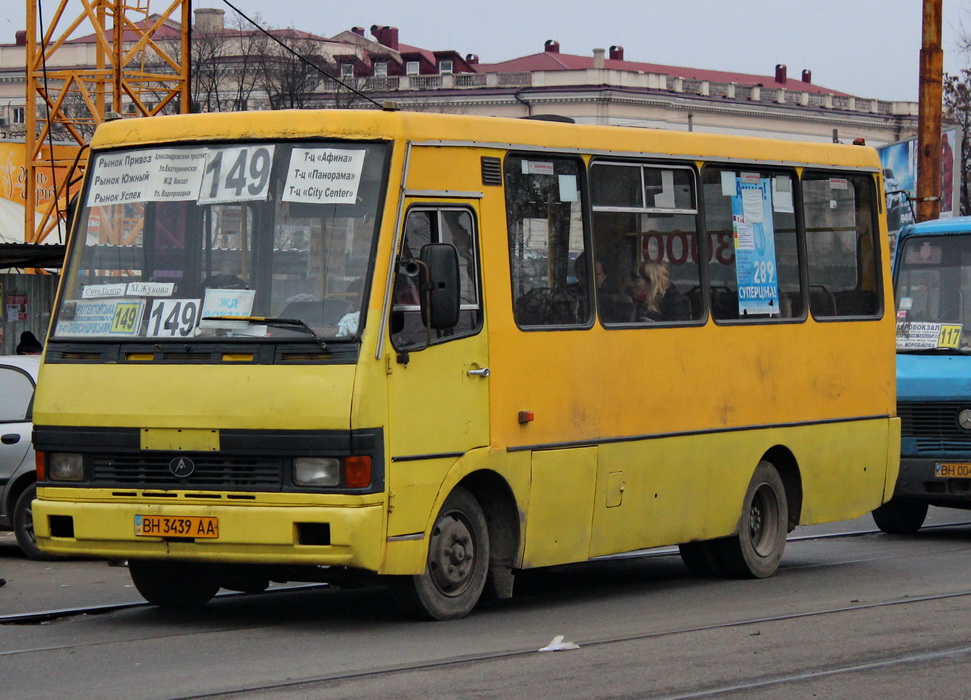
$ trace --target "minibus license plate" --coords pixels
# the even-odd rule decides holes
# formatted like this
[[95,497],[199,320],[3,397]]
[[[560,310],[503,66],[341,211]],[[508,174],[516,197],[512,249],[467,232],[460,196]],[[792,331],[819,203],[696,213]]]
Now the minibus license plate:
[[935,463],[935,476],[941,478],[967,478],[971,479],[971,463]]
[[218,518],[209,516],[179,516],[157,515],[135,515],[135,535],[149,537],[218,538]]

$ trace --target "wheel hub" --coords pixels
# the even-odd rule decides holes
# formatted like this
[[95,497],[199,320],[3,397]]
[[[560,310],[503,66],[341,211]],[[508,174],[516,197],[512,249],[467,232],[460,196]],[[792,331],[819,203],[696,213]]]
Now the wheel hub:
[[459,595],[470,582],[475,566],[475,544],[469,527],[462,520],[449,516],[441,521],[434,530],[430,547],[429,572],[436,586],[444,593],[451,595]]

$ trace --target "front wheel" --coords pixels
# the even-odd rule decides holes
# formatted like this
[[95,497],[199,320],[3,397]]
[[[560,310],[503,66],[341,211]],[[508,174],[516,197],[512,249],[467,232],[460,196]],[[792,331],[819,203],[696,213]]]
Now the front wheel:
[[43,552],[38,546],[36,541],[32,511],[32,503],[36,498],[36,484],[31,484],[19,496],[14,507],[13,516],[13,526],[18,544],[27,557],[33,560],[53,560],[57,558]]
[[192,562],[133,560],[129,560],[129,572],[136,589],[151,604],[166,608],[191,609],[203,606],[217,593],[220,587],[215,568],[211,565]]
[[874,521],[880,530],[889,534],[914,534],[919,530],[925,520],[928,508],[928,503],[922,501],[899,498],[894,498],[876,509],[871,513]]
[[474,608],[483,591],[488,569],[490,550],[487,526],[483,512],[473,494],[458,486],[447,498],[432,528],[425,571],[421,575],[401,577],[394,588],[395,600],[401,610],[410,616],[430,620],[449,620],[464,617]]
[[768,578],[778,569],[784,551],[788,529],[788,513],[785,489],[777,470],[770,462],[761,461],[757,466],[744,498],[742,514],[737,535],[719,540],[714,540],[710,543],[727,575],[739,578]]

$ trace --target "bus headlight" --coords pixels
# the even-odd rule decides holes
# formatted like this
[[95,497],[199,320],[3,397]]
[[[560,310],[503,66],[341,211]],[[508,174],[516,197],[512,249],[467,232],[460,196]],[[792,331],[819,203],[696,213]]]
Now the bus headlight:
[[51,481],[82,481],[84,477],[83,459],[81,454],[73,453],[49,453],[47,463],[46,478]]
[[341,460],[333,458],[298,457],[293,460],[293,480],[295,485],[314,487],[333,487],[340,485],[341,475]]

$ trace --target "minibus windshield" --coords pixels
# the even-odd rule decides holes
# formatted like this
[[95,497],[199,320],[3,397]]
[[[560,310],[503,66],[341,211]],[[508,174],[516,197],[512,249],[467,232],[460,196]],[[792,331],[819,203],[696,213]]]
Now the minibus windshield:
[[74,235],[77,239],[69,258],[52,337],[76,342],[91,339],[209,340],[227,338],[345,339],[359,336],[386,181],[388,145],[375,143],[324,141],[262,141],[179,146],[168,145],[96,152],[92,156]]
[[897,313],[897,352],[930,353],[971,352],[971,234],[959,235],[915,236],[905,239],[898,252],[895,297]]

